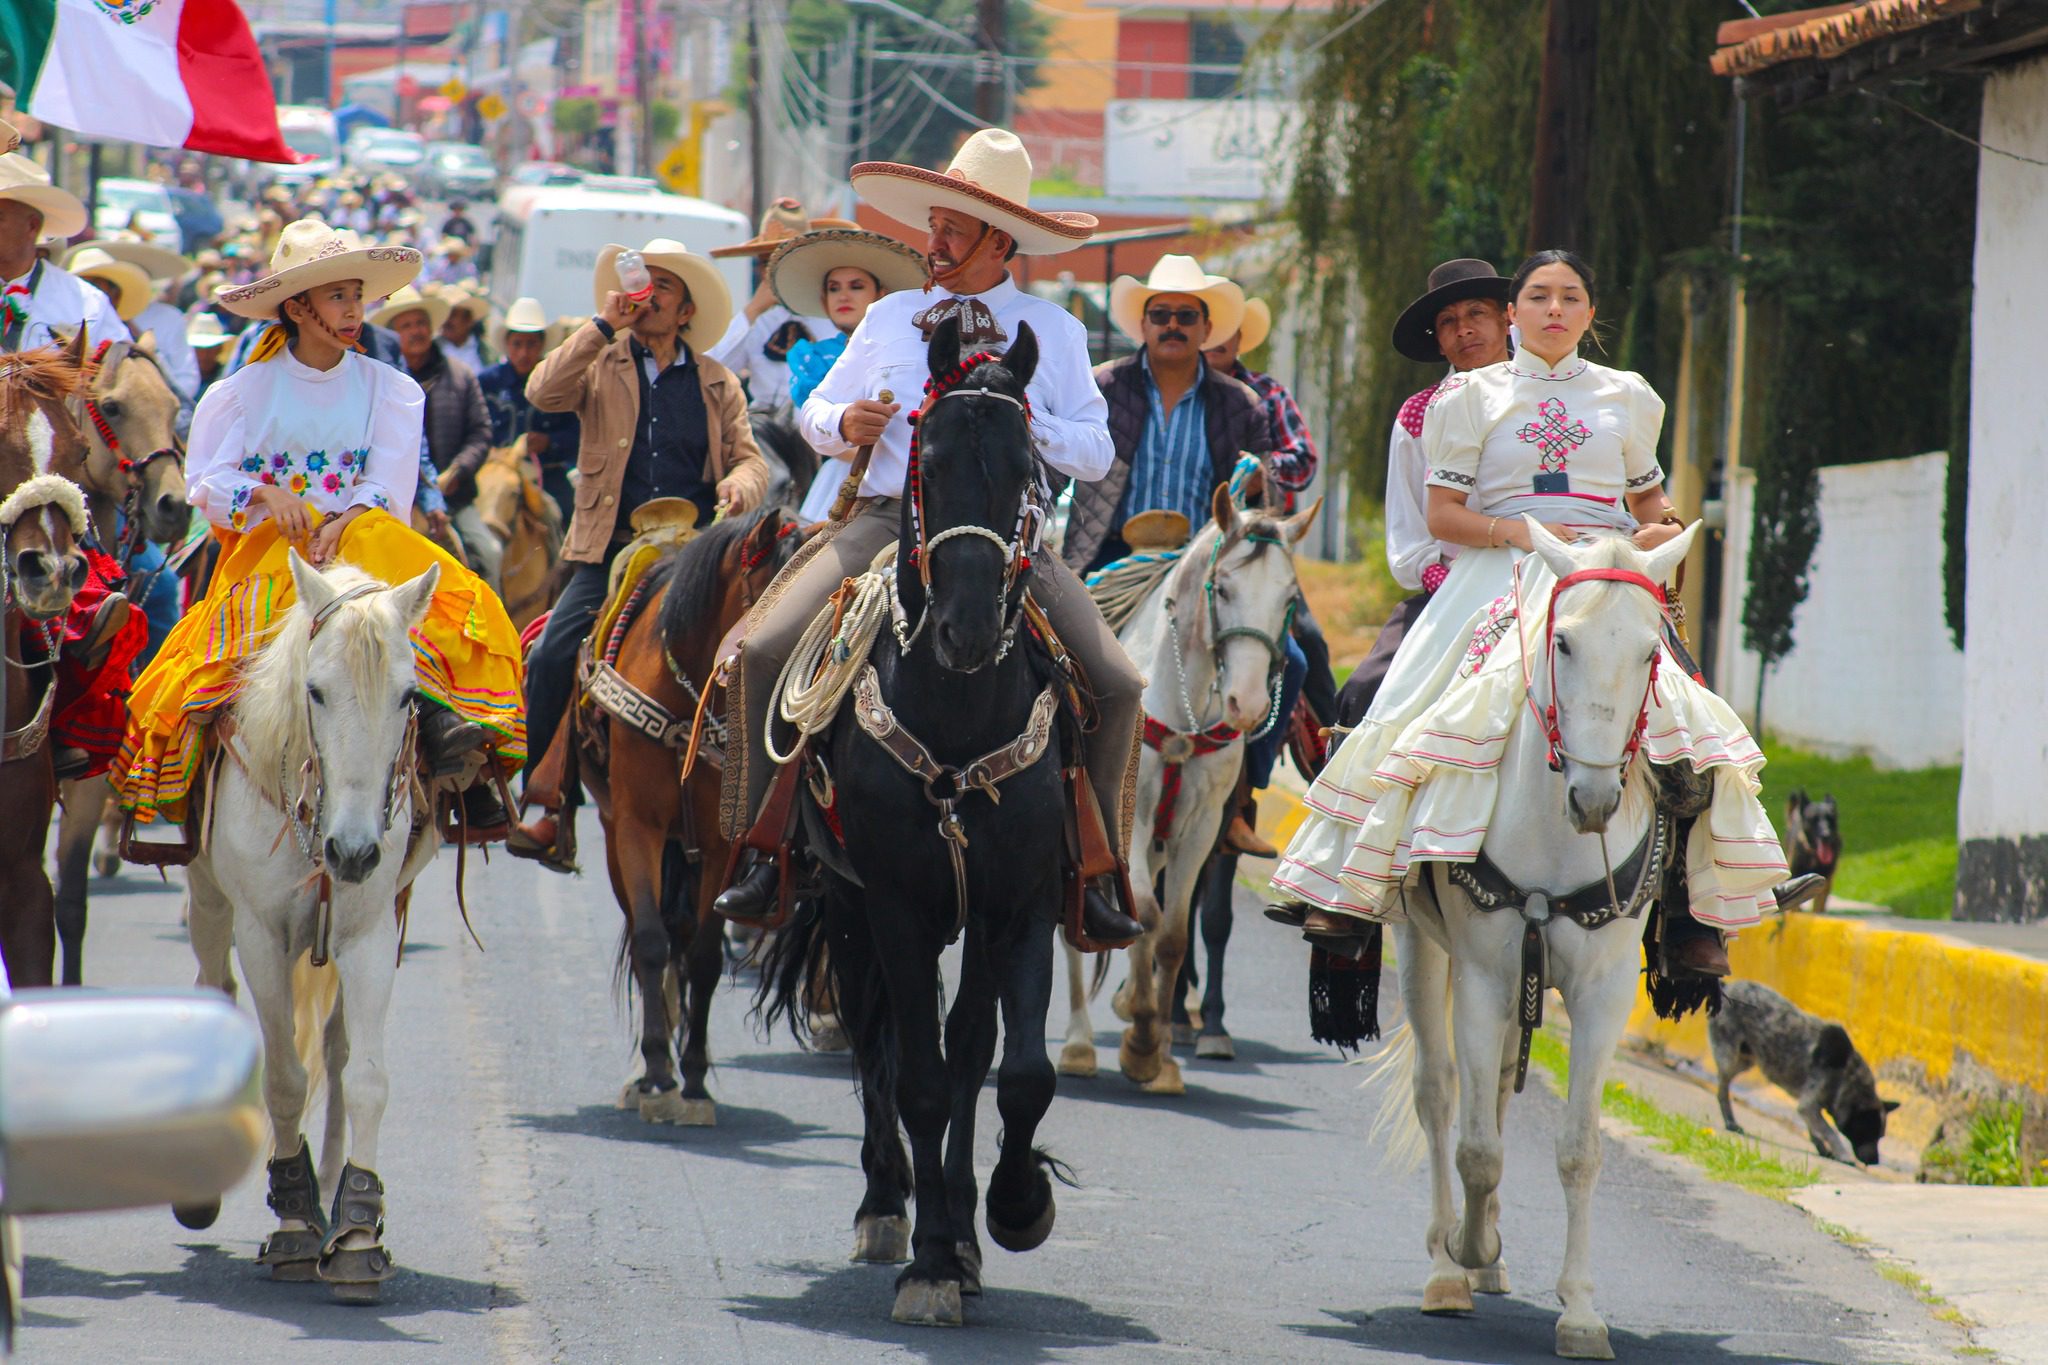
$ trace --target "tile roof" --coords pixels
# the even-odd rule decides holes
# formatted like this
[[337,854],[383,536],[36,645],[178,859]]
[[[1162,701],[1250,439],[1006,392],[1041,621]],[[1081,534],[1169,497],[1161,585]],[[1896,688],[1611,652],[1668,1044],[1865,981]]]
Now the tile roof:
[[1710,60],[1714,74],[1727,77],[1747,76],[1786,63],[1805,60],[1829,61],[1864,44],[1919,29],[1984,7],[1984,0],[1870,0],[1857,4],[1837,5],[1724,24],[1719,31],[1720,47]]

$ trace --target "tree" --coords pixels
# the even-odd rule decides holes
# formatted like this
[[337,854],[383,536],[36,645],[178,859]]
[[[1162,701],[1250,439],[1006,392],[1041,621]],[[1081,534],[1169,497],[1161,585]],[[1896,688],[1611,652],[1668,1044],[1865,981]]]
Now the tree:
[[1810,560],[1821,534],[1818,498],[1821,454],[1828,432],[1825,412],[1816,410],[1813,387],[1788,366],[1780,372],[1772,401],[1774,433],[1757,458],[1749,549],[1749,587],[1743,610],[1744,644],[1760,656],[1753,725],[1760,736],[1764,727],[1764,683],[1768,672],[1793,648],[1795,611],[1808,595]]

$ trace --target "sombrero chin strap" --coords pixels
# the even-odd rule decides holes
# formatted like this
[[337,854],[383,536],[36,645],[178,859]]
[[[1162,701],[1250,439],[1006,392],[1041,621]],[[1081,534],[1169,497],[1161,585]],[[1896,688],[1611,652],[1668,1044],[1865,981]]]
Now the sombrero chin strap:
[[975,245],[959,263],[943,273],[932,270],[927,258],[928,281],[925,287],[927,292],[934,288],[952,291],[957,283],[994,241],[995,231],[991,225],[983,223]]

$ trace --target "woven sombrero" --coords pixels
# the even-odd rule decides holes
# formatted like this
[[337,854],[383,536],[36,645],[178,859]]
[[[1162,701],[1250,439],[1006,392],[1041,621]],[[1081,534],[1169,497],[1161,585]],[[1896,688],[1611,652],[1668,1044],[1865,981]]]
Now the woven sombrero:
[[1054,255],[1085,243],[1099,226],[1095,216],[1078,212],[1042,212],[1028,207],[1033,171],[1029,153],[1015,134],[1003,129],[981,129],[966,140],[944,173],[891,162],[866,162],[855,165],[849,174],[851,186],[864,200],[894,220],[915,226],[925,223],[932,208],[945,208],[964,213],[1010,235],[1022,255]]
[[766,258],[790,240],[812,231],[858,228],[858,224],[849,220],[831,217],[807,218],[801,201],[786,196],[775,201],[764,213],[755,236],[749,241],[711,249],[707,254],[714,258],[751,257]]
[[237,315],[254,319],[276,319],[282,301],[323,284],[346,280],[361,280],[365,300],[390,296],[414,280],[422,267],[422,253],[410,247],[367,245],[353,232],[311,218],[298,220],[284,227],[271,257],[269,276],[249,284],[221,290],[215,300]]
[[452,307],[447,299],[439,290],[430,290],[424,294],[409,283],[393,294],[367,316],[367,321],[376,326],[389,328],[400,317],[415,311],[424,312],[428,318],[430,329],[437,333],[448,317]]
[[771,288],[783,306],[802,316],[816,316],[822,301],[826,279],[837,268],[859,268],[874,277],[882,293],[922,287],[927,277],[925,258],[913,248],[885,235],[858,229],[814,231],[785,242],[770,259],[766,273]]
[[1192,529],[1190,519],[1181,512],[1164,509],[1150,509],[1136,514],[1124,522],[1119,531],[1120,538],[1134,551],[1153,551],[1179,548],[1188,542]]
[[[734,308],[729,290],[720,272],[706,257],[689,251],[683,244],[670,238],[655,238],[638,248],[646,266],[670,271],[683,280],[696,311],[680,335],[694,351],[703,351],[716,343],[732,319]],[[598,251],[593,283],[594,311],[602,311],[607,294],[620,288],[616,260],[627,247],[608,243]]]

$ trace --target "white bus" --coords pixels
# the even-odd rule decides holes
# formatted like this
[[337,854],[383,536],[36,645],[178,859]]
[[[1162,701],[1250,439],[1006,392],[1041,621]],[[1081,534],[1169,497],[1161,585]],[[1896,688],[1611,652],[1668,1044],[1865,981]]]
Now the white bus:
[[[753,229],[744,215],[703,200],[669,194],[588,190],[580,187],[514,186],[501,197],[490,261],[490,297],[500,311],[524,295],[538,300],[550,318],[590,315],[594,311],[593,276],[598,251],[608,243],[639,247],[652,238],[671,237],[698,254],[749,240]],[[737,258],[717,262],[738,307],[753,291],[749,259]]]

